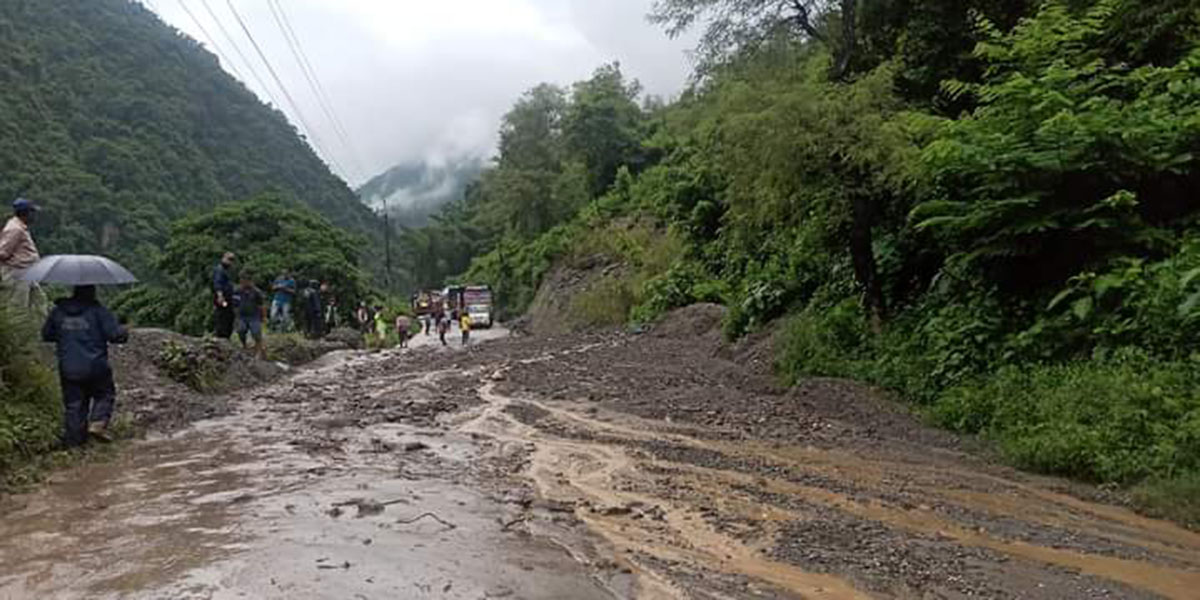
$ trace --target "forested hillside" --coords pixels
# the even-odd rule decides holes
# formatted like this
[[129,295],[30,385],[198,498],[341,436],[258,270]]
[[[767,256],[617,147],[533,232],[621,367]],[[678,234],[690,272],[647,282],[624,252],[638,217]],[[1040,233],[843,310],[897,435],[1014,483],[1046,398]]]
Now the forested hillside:
[[1118,0],[745,2],[738,0],[659,0],[653,18],[671,33],[704,26],[696,85],[671,106],[639,105],[637,88],[612,65],[569,90],[540,85],[518,101],[503,123],[498,164],[430,227],[405,236],[417,281],[428,284],[458,273],[494,285],[509,314],[523,312],[552,268],[590,270],[600,278],[568,303],[577,327],[650,320],[674,307],[710,300],[729,307],[725,331],[731,339],[766,329],[777,333],[779,374],[792,382],[809,375],[850,377],[894,390],[942,426],[992,439],[1007,459],[1022,467],[1123,486],[1145,509],[1200,523],[1200,351],[1200,204],[1200,34],[1196,2]]
[[139,4],[125,0],[10,0],[0,3],[0,198],[6,203],[21,193],[39,202],[45,209],[35,231],[44,253],[102,252],[127,263],[144,277],[155,277],[157,258],[166,241],[171,221],[269,191],[310,207],[336,224],[354,231],[375,231],[372,214],[312,151],[280,112],[262,104],[250,91],[220,69],[214,55],[165,24]]

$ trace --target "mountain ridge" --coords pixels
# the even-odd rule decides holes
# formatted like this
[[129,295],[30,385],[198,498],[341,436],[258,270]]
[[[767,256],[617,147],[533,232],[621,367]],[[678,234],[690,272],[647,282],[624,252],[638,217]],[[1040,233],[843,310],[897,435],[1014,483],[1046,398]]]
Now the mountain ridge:
[[140,4],[124,0],[93,0],[88,2],[13,0],[0,5],[0,169],[0,201],[24,195],[42,204],[44,214],[34,229],[44,253],[104,253],[126,262],[140,272],[157,275],[155,260],[169,236],[170,224],[183,217],[268,192],[279,193],[290,202],[308,207],[340,227],[362,235],[377,236],[376,217],[326,165],[282,113],[264,103],[219,66],[218,58],[196,41],[167,25]]
[[432,216],[448,203],[461,197],[471,183],[477,179],[484,170],[486,161],[482,156],[463,156],[443,161],[435,161],[424,159],[402,162],[372,178],[355,191],[364,204],[376,210],[384,210],[401,225],[407,227],[420,227],[429,223]]

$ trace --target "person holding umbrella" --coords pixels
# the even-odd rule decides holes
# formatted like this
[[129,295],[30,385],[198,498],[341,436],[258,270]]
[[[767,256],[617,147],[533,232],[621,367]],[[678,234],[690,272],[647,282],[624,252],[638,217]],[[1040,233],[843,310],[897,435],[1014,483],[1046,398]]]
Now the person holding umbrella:
[[11,305],[25,309],[36,308],[40,314],[44,314],[41,292],[37,284],[25,281],[19,277],[22,271],[31,267],[41,259],[39,253],[29,229],[39,208],[26,198],[19,198],[12,203],[13,215],[0,231],[0,284],[8,294],[6,299]]
[[137,279],[121,266],[103,257],[91,256],[52,256],[42,260],[21,275],[24,281],[74,285],[73,296],[57,302],[42,328],[42,340],[55,344],[64,406],[64,445],[71,448],[83,445],[90,436],[106,441],[110,440],[108,429],[115,405],[116,389],[108,354],[109,344],[128,342],[128,333],[112,313],[97,300],[95,285],[135,283]]

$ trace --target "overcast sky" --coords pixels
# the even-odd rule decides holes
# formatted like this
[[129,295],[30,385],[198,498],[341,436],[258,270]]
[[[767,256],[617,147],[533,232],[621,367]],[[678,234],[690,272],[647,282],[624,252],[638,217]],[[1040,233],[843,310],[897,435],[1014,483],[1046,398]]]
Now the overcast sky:
[[[681,91],[691,70],[687,52],[694,42],[690,39],[672,40],[645,19],[653,0],[279,0],[281,5],[348,135],[348,149],[317,101],[266,0],[144,0],[162,19],[224,55],[226,70],[237,74],[263,100],[277,104],[302,131],[307,121],[319,153],[355,186],[397,163],[418,159],[492,154],[500,119],[522,92],[543,81],[565,85],[587,77],[602,63],[619,60],[627,75],[638,78],[650,94],[672,97]],[[301,120],[259,59],[229,7],[231,1],[299,108]],[[238,53],[239,49],[269,90],[255,78]],[[221,31],[222,25],[237,45],[235,49]]]

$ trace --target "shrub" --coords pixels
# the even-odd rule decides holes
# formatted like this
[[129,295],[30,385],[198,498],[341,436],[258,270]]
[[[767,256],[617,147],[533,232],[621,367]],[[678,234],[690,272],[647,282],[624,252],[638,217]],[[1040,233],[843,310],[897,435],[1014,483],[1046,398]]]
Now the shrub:
[[19,314],[0,303],[0,400],[0,475],[6,483],[10,483],[20,465],[52,450],[58,442],[62,416],[60,393],[55,374],[48,366],[49,357],[39,343],[35,326],[25,314]]
[[1072,476],[1097,482],[1131,484],[1153,476],[1168,479],[1200,471],[1200,380],[1197,361],[1158,362],[1135,350],[1064,365],[1005,366],[992,376],[947,390],[930,411],[936,422],[959,431],[982,434],[997,441],[1004,454],[1018,465],[1042,472]]
[[860,377],[868,368],[867,363],[871,357],[867,342],[869,334],[868,325],[859,304],[853,300],[845,300],[827,309],[811,306],[797,315],[786,320],[783,325],[782,347],[776,366],[789,382],[793,383],[805,376]]
[[704,272],[702,267],[692,262],[678,261],[662,274],[651,278],[643,284],[639,294],[640,300],[632,313],[632,321],[644,323],[652,321],[671,310],[698,303],[710,303],[725,304],[728,293],[725,284]]
[[1132,495],[1135,504],[1151,515],[1156,517],[1173,519],[1195,529],[1200,529],[1200,472],[1192,472],[1173,478],[1154,478],[1134,488]]
[[635,301],[635,296],[629,279],[614,275],[607,275],[587,289],[579,293],[571,300],[568,310],[568,317],[573,325],[587,327],[607,327],[621,325],[627,321]]
[[212,392],[218,388],[225,364],[229,362],[233,354],[233,346],[211,338],[207,338],[195,344],[190,344],[173,341],[166,341],[156,358],[156,366],[171,379],[202,393]]

